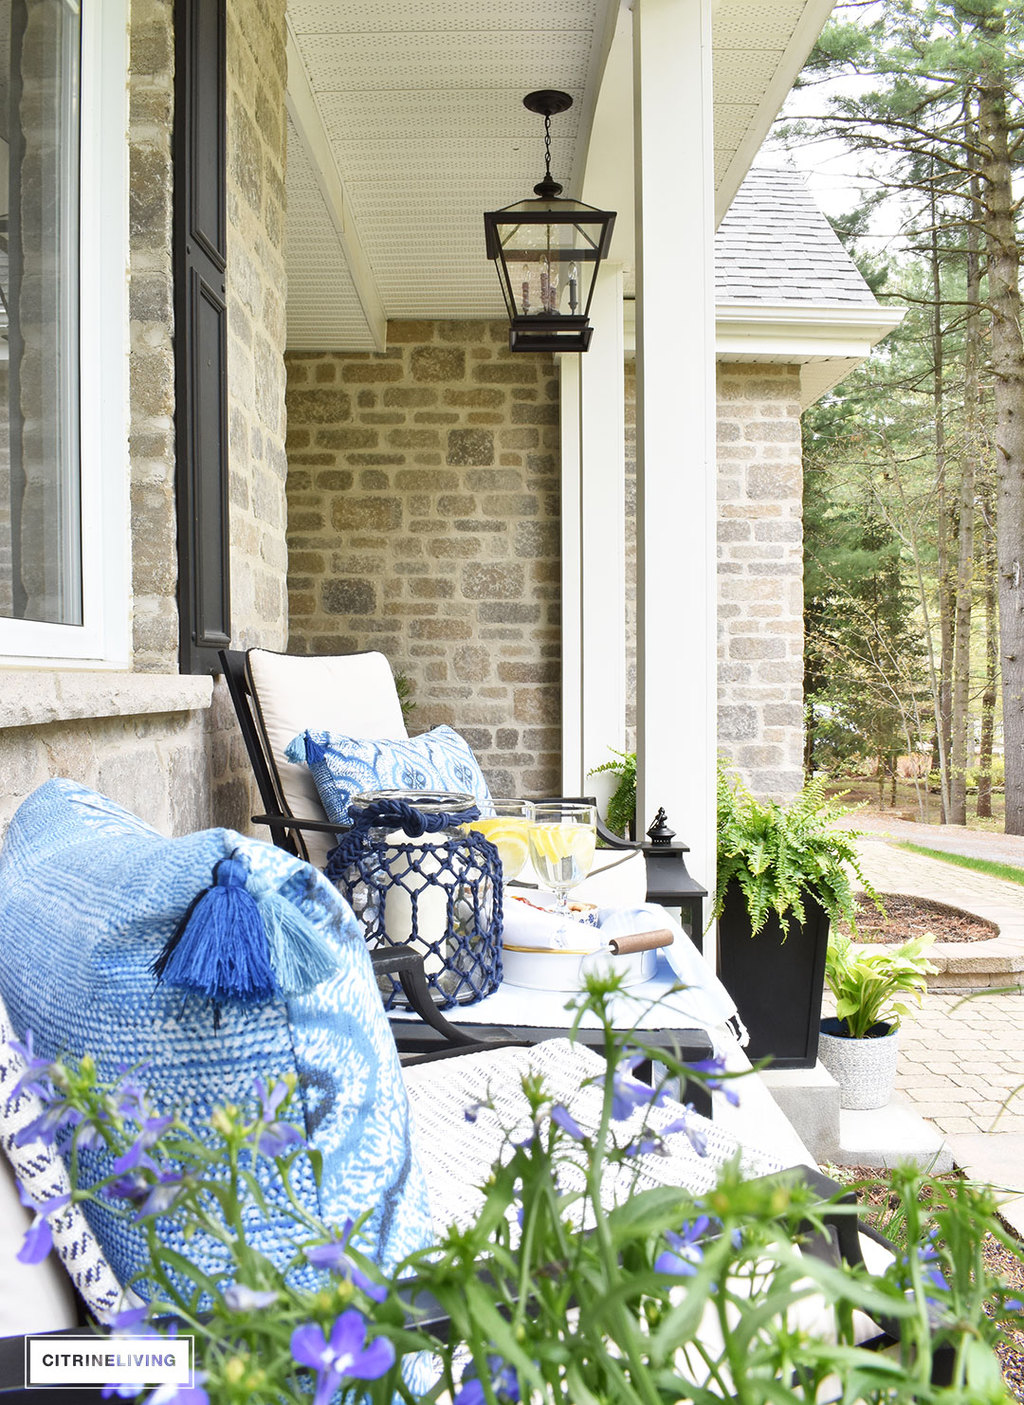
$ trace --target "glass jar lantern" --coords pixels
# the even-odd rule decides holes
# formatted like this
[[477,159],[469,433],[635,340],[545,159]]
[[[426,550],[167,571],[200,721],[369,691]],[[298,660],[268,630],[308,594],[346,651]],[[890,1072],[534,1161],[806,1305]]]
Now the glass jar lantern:
[[[464,827],[480,813],[470,794],[435,791],[382,790],[359,794],[349,803],[353,829],[329,856],[325,874],[349,900],[370,947],[410,945],[422,955],[427,983],[439,1008],[473,1003],[493,992],[501,981],[502,884],[497,850],[479,833]],[[386,1009],[406,1007],[399,979],[386,974],[381,979]]]

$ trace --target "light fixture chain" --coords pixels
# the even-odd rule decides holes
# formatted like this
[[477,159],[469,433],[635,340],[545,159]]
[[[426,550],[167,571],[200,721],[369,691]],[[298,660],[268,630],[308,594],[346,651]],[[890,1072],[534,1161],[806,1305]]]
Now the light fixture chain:
[[551,176],[551,120],[549,114],[545,114],[545,154],[546,176],[549,180]]

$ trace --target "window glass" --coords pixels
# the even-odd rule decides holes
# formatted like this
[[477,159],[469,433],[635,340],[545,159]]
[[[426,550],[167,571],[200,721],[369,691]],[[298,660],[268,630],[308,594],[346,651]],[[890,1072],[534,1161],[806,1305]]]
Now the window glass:
[[80,10],[75,0],[0,0],[0,539],[0,617],[67,625],[83,624],[79,447],[78,276]]

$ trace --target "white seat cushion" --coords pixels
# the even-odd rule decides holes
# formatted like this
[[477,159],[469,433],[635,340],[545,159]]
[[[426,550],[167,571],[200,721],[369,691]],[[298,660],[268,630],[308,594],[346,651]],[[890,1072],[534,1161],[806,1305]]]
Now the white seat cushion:
[[[347,655],[316,657],[288,656],[254,648],[247,654],[253,692],[277,767],[286,804],[295,818],[326,820],[310,769],[287,760],[284,748],[305,729],[338,731],[351,736],[401,740],[408,737],[390,664],[383,654],[374,651]],[[322,869],[336,841],[334,836],[307,831],[304,836],[311,863]]]

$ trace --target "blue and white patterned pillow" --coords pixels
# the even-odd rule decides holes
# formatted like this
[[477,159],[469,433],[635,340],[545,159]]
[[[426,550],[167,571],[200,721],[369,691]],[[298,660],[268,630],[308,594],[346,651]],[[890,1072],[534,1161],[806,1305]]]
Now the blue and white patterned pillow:
[[381,789],[430,790],[469,792],[484,806],[491,799],[487,783],[467,742],[453,728],[443,725],[413,738],[400,740],[376,740],[353,737],[321,730],[308,730],[293,739],[284,752],[290,761],[309,766],[328,819],[338,824],[350,824],[349,806],[353,797],[363,792]]
[[[93,1054],[105,1079],[139,1063],[157,1107],[177,1107],[187,1120],[203,1119],[219,1104],[252,1104],[254,1081],[297,1075],[296,1105],[309,1144],[324,1156],[320,1186],[301,1157],[292,1184],[309,1210],[337,1226],[370,1210],[362,1246],[389,1272],[405,1255],[431,1242],[426,1184],[412,1145],[409,1108],[399,1062],[363,937],[348,905],[319,872],[271,845],[219,828],[168,840],[118,805],[70,781],[48,781],[23,803],[11,822],[0,858],[0,993],[20,1039],[31,1028],[37,1053],[47,1058]],[[239,850],[249,862],[248,891],[278,894],[293,904],[330,947],[338,969],[308,994],[223,1006],[216,1029],[208,1003],[155,980],[149,967],[197,895],[209,887],[215,865]],[[144,1244],[127,1219],[89,1204],[86,1214],[121,1283],[145,1267]],[[269,1213],[251,1227],[254,1246],[282,1264],[291,1257],[296,1226],[283,1193],[268,1180]]]

